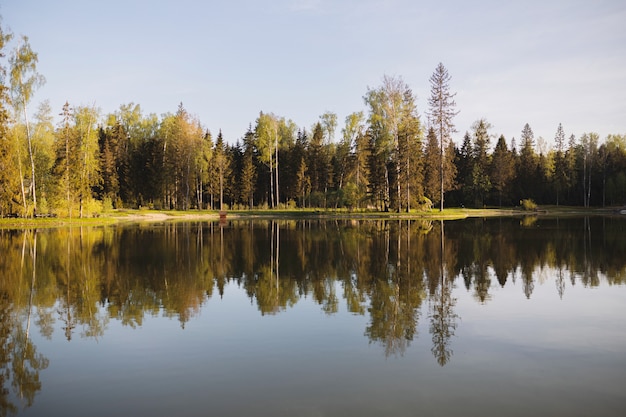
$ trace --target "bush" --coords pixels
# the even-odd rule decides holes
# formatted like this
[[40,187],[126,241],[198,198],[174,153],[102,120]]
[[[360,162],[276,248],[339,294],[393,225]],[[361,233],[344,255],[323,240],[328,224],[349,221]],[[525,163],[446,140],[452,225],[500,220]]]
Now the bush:
[[102,201],[102,211],[106,213],[107,212],[111,212],[113,209],[113,203],[111,198],[107,196],[108,197],[104,197]]
[[531,199],[524,199],[520,201],[520,204],[523,210],[528,211],[536,211],[537,209],[537,204]]
[[422,196],[422,197],[418,199],[418,210],[421,211],[427,211],[432,210],[433,206],[433,202],[427,197],[426,196]]

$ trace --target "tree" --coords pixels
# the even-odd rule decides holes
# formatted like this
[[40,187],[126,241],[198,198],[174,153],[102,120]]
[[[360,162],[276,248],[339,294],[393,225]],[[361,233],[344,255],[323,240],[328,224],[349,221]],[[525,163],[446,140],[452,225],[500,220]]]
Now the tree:
[[229,160],[226,151],[221,130],[220,130],[218,134],[217,138],[213,152],[213,165],[217,172],[218,177],[219,181],[220,211],[224,210],[223,202],[224,194],[224,182],[225,176],[230,174],[229,165]]
[[[277,160],[274,155],[278,153],[278,117],[271,113],[265,113],[261,112],[256,122],[255,132],[257,139],[257,145],[259,152],[260,160],[269,168],[270,190],[269,200],[272,208],[277,206],[278,202],[278,190],[274,194],[274,188],[278,189],[278,184],[274,182],[274,166],[278,172]],[[276,173],[276,179],[278,179],[278,173]]]
[[406,212],[410,212],[413,203],[421,203],[423,196],[423,183],[424,179],[422,150],[423,146],[423,135],[422,126],[414,102],[415,98],[410,90],[405,90],[404,97],[404,107],[405,111],[399,127],[398,138],[398,159],[397,164],[401,166],[398,182],[403,184],[404,189],[399,198],[399,208],[404,203],[406,208]]
[[456,164],[458,172],[460,195],[461,197],[460,202],[470,202],[472,199],[472,192],[470,186],[471,182],[472,160],[472,137],[467,130],[464,135],[462,144],[456,155]]
[[115,206],[120,198],[120,177],[124,178],[130,174],[127,170],[122,171],[119,158],[120,151],[119,150],[122,145],[122,142],[126,140],[126,135],[123,125],[113,118],[112,125],[99,129],[100,167],[102,181],[101,186],[100,197],[109,199]]
[[363,121],[364,117],[363,112],[354,112],[347,116],[345,120],[345,126],[342,130],[342,138],[336,150],[336,165],[335,172],[337,176],[338,189],[342,190],[345,180],[352,180],[355,175],[354,151],[356,147],[356,142],[359,135],[362,135],[363,129]]
[[298,169],[296,173],[296,190],[298,193],[300,200],[301,198],[300,205],[301,207],[305,207],[305,200],[306,196],[310,191],[311,187],[311,183],[310,178],[307,174],[308,169],[304,157],[301,157],[300,162]]
[[256,169],[253,158],[254,158],[254,134],[250,126],[244,137],[244,147],[241,172],[240,173],[239,183],[240,197],[243,202],[247,203],[249,208],[252,209],[254,204],[254,188],[257,176]]
[[[385,75],[379,88],[368,91],[364,99],[369,108],[369,121],[371,132],[375,134],[375,143],[377,147],[377,154],[383,158],[379,162],[392,166],[395,173],[393,180],[395,184],[395,206],[398,211],[402,211],[402,202],[404,196],[410,195],[410,190],[404,193],[402,189],[403,184],[407,189],[409,173],[405,171],[411,167],[407,151],[409,144],[419,139],[421,129],[415,106],[415,98],[409,86],[399,77],[391,77]],[[385,169],[386,180],[385,199],[390,199],[389,185],[390,181],[389,172]]]
[[536,198],[538,194],[537,191],[537,180],[536,176],[538,164],[537,156],[535,150],[534,134],[528,123],[526,123],[522,131],[520,140],[519,171],[518,177],[519,185],[519,196],[522,198]]
[[[5,83],[6,69],[0,62],[0,217],[13,213],[13,206],[19,203],[19,192],[20,182],[23,178],[18,171],[16,160],[17,151],[15,147],[15,141],[11,140],[9,133],[9,115],[8,108],[9,104],[8,89]],[[5,45],[12,39],[12,34],[4,32],[0,25],[0,58],[4,57],[4,51]]]
[[330,158],[328,154],[328,148],[324,143],[324,131],[320,121],[313,126],[311,139],[308,145],[307,157],[305,162],[308,169],[308,175],[310,179],[311,187],[311,193],[315,193],[317,196],[322,196],[324,201],[319,202],[315,205],[323,205],[326,197],[324,194],[328,187],[328,180],[330,176],[331,169],[330,162]]
[[556,204],[558,207],[560,193],[567,185],[567,169],[565,155],[565,135],[561,123],[559,123],[555,137],[554,169],[554,180],[556,191]]
[[439,143],[440,156],[439,163],[440,197],[440,211],[443,211],[444,203],[444,192],[452,188],[445,189],[445,183],[454,184],[454,178],[450,171],[446,172],[445,167],[451,165],[446,163],[446,154],[444,150],[451,139],[451,135],[455,130],[453,119],[458,112],[454,110],[456,104],[454,100],[455,93],[451,93],[449,83],[451,78],[443,64],[440,62],[429,80],[431,85],[431,95],[428,100],[430,110],[428,114],[430,119],[429,123],[433,128]]
[[334,140],[334,136],[337,125],[337,114],[328,111],[320,116],[320,121],[326,137],[327,143],[332,143]]
[[584,133],[581,137],[581,148],[583,164],[583,204],[585,208],[590,206],[592,178],[592,171],[597,155],[597,150],[599,137],[597,133]]
[[354,181],[357,191],[357,208],[360,208],[360,202],[366,198],[367,193],[370,183],[369,179],[370,175],[370,163],[372,151],[371,145],[368,134],[361,129],[357,135],[356,135],[354,143],[354,152],[353,161],[354,168],[353,175]]
[[577,182],[577,169],[576,165],[577,153],[577,147],[576,138],[573,134],[569,136],[568,144],[568,148],[565,154],[566,177],[567,179],[566,187],[568,192],[567,197],[569,202],[572,202],[570,193],[574,188]]
[[474,123],[474,142],[470,162],[471,169],[470,178],[470,187],[475,203],[480,206],[484,206],[484,197],[490,190],[492,185],[489,173],[490,159],[488,153],[488,149],[490,140],[488,130],[491,126],[485,119],[481,119]]
[[424,168],[425,180],[425,195],[436,204],[440,202],[440,180],[439,173],[441,153],[440,155],[439,143],[434,128],[430,127],[427,134],[424,155],[425,164]]
[[35,160],[29,123],[27,106],[30,101],[35,90],[45,83],[45,78],[36,71],[36,67],[38,60],[38,55],[32,50],[27,37],[23,35],[20,42],[13,51],[10,58],[10,72],[12,100],[16,114],[22,113],[26,130],[26,137],[31,168],[31,177],[30,190],[33,201],[33,216],[37,215],[37,192],[35,170]]
[[75,189],[77,188],[76,183],[73,179],[78,171],[75,166],[77,154],[76,149],[77,149],[74,131],[71,126],[71,122],[73,118],[73,110],[67,101],[63,107],[60,115],[62,118],[60,127],[57,132],[56,143],[56,157],[54,170],[60,190],[58,195],[64,195],[68,217],[72,218],[72,204]]
[[514,175],[515,170],[513,157],[510,151],[508,151],[505,138],[501,135],[492,154],[491,177],[494,188],[498,191],[498,202],[499,206],[502,206],[502,196]]
[[99,111],[94,107],[89,107],[81,106],[74,109],[74,126],[76,137],[78,141],[77,153],[77,165],[79,178],[78,189],[79,210],[81,219],[84,215],[85,203],[92,199],[92,190],[96,185],[100,183],[100,161],[98,141],[98,131],[96,126],[99,116]]

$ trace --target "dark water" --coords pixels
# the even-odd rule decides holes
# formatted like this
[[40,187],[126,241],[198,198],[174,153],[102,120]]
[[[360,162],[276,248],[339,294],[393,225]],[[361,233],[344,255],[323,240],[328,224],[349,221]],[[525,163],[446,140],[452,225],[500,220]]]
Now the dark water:
[[225,224],[203,222],[17,231],[0,229],[0,415],[49,416],[514,416],[622,416],[626,407],[626,218],[594,217],[570,219],[475,219],[442,223],[419,221],[244,221]]

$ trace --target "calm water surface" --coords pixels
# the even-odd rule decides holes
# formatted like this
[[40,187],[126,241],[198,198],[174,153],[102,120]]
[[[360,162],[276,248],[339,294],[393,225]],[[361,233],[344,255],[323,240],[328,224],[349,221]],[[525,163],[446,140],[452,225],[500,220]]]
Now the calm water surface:
[[626,219],[614,217],[563,219],[505,218],[439,222],[413,221],[254,221],[171,223],[17,231],[0,229],[0,416],[102,416],[119,415],[172,416],[531,416],[622,416],[626,404]]

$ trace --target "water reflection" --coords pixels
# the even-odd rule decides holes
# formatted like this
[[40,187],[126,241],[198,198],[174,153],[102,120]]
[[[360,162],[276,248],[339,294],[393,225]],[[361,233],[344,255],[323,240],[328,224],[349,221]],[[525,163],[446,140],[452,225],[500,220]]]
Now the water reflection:
[[567,297],[567,285],[600,286],[626,283],[626,222],[622,218],[595,218],[571,219],[476,219],[452,222],[335,220],[331,221],[239,221],[222,224],[207,222],[150,224],[121,227],[85,227],[19,231],[0,230],[0,270],[4,276],[0,283],[0,416],[10,414],[30,405],[41,388],[38,374],[48,366],[48,360],[38,353],[29,336],[35,327],[45,338],[51,338],[57,322],[67,340],[106,337],[107,326],[112,319],[131,327],[141,327],[145,318],[158,315],[177,319],[182,329],[214,297],[229,297],[223,292],[228,283],[236,283],[263,315],[277,315],[304,299],[312,299],[328,316],[339,312],[342,299],[349,312],[369,318],[364,333],[370,342],[380,346],[386,355],[402,356],[417,337],[420,321],[427,320],[432,354],[439,365],[444,366],[452,359],[455,332],[460,324],[454,289],[464,287],[478,303],[487,304],[493,299],[492,289],[521,281],[521,297],[532,298],[536,284],[552,279],[559,297]]

